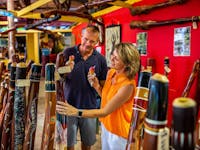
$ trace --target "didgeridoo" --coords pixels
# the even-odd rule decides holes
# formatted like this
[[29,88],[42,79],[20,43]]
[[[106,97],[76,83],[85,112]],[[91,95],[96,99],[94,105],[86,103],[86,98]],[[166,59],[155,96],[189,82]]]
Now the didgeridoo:
[[150,78],[152,74],[151,72],[143,71],[144,72],[140,72],[139,80],[138,81],[138,85],[136,89],[136,93],[134,97],[133,110],[129,132],[126,148],[126,150],[140,150],[141,144],[141,131],[143,126],[144,118],[145,118],[148,101],[148,97],[149,89],[148,87]]
[[30,85],[28,97],[27,112],[26,110],[27,114],[25,126],[25,137],[24,141],[23,150],[34,150],[34,146],[35,136],[37,124],[37,109],[38,101],[39,87],[40,83],[41,71],[42,65],[38,63],[34,63],[31,68],[30,81]]
[[1,141],[1,150],[13,149],[12,148],[14,140],[12,135],[14,135],[13,130],[14,132],[14,128],[11,127],[15,126],[11,124],[13,124],[13,113],[14,101],[15,89],[15,85],[16,67],[17,63],[12,63],[10,67],[10,75],[9,86],[9,90],[8,101],[5,108],[5,114],[3,120],[2,132]]
[[42,139],[41,150],[53,150],[54,148],[54,142],[55,134],[54,136],[55,131],[56,113],[56,98],[55,81],[54,77],[55,69],[55,65],[52,63],[47,63],[45,69],[45,92],[46,96],[45,105],[45,113],[44,126],[43,130]]
[[14,104],[14,127],[15,125],[14,132],[14,149],[17,150],[22,150],[23,148],[24,139],[25,135],[25,116],[26,102],[25,91],[26,93],[24,82],[26,78],[26,64],[23,62],[21,62],[17,64],[16,73],[16,81],[15,94],[14,99],[15,97]]
[[169,82],[166,76],[156,73],[151,77],[149,87],[148,106],[145,120],[144,125],[144,135],[143,150],[156,150],[158,149],[157,144],[158,146],[158,137],[159,129],[164,129],[167,123],[167,116],[168,96],[168,82]]
[[196,114],[197,112],[196,107],[196,103],[193,99],[185,97],[178,97],[180,98],[176,98],[173,102],[173,106],[172,131],[172,139],[171,141],[173,149],[178,150],[194,150],[195,146],[194,134],[196,122]]

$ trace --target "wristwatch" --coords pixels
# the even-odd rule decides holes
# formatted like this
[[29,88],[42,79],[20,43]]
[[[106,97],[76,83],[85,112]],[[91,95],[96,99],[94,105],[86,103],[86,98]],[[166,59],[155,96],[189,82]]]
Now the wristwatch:
[[82,112],[84,112],[80,109],[78,109],[78,117],[82,117]]

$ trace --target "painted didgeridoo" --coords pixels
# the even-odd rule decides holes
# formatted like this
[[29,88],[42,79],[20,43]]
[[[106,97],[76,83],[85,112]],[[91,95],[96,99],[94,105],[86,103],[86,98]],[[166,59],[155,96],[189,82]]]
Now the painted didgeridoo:
[[193,68],[188,80],[187,84],[182,94],[182,97],[187,97],[189,94],[191,88],[193,84],[194,80],[198,74],[198,73],[200,69],[200,60],[198,60],[200,59],[196,60],[193,66]]
[[146,67],[148,71],[152,72],[153,75],[155,72],[156,64],[156,60],[153,58],[147,58],[147,67]]
[[1,140],[1,150],[5,150],[12,149],[14,142],[13,135],[14,127],[12,130],[13,118],[13,113],[14,101],[15,89],[15,85],[16,67],[17,63],[12,63],[10,66],[10,75],[9,88],[9,92],[8,101],[5,108],[5,113],[3,121],[2,135]]
[[47,63],[45,69],[45,92],[46,96],[45,107],[45,115],[43,132],[42,137],[41,150],[53,150],[54,148],[54,142],[55,134],[54,136],[55,131],[56,113],[56,98],[55,81],[54,77],[55,69],[55,65],[52,63]]
[[168,95],[168,81],[167,77],[158,73],[156,73],[151,77],[149,87],[148,106],[145,120],[144,125],[144,133],[143,150],[157,150],[158,148],[158,139],[159,129],[164,129],[167,123],[167,115]]
[[[34,64],[34,61],[33,60],[29,60],[28,64],[27,62],[27,67],[26,74],[28,74],[32,67],[32,64]],[[33,72],[32,71],[32,73],[33,73]]]
[[[66,136],[65,134],[67,130],[66,117],[66,116],[56,113],[56,123],[55,140],[55,149],[62,150],[66,149],[67,143],[65,142],[67,142],[64,136]],[[58,73],[58,69],[61,67],[65,66],[65,61],[63,53],[59,53],[57,54],[56,65],[56,69],[58,74],[58,79],[56,79],[56,100],[59,101],[65,101],[64,96],[63,86],[64,84],[64,79],[61,77],[64,77],[64,74]]]
[[[8,63],[8,70],[10,70],[10,67],[12,63],[16,63],[16,68],[17,66],[17,62],[18,64],[20,62],[19,55],[17,54],[13,54],[11,58],[11,62]],[[15,145],[14,142],[14,134],[15,126],[14,128],[15,125],[14,120],[15,122],[14,118],[14,114],[12,120],[12,124],[11,139],[11,150],[13,150]],[[13,79],[13,83],[15,87],[16,81],[16,69],[15,67],[15,74],[12,76],[14,76]],[[14,105],[13,107],[13,114],[14,112]],[[15,95],[15,89],[14,91],[14,95]],[[14,99],[13,101],[14,104]],[[14,98],[14,96],[12,97]]]
[[6,75],[3,75],[3,81],[1,82],[0,95],[0,108],[1,114],[3,110],[4,111],[7,100],[8,94],[9,83],[9,79],[8,74],[4,74]]
[[126,150],[140,150],[141,144],[141,136],[144,119],[145,118],[148,101],[148,95],[149,91],[148,87],[150,78],[152,74],[153,73],[146,71],[142,71],[144,72],[140,72],[139,80],[138,81],[138,85],[136,89],[136,93],[134,97],[133,110],[132,114],[131,123],[129,131],[128,139],[127,141]]
[[41,72],[42,65],[38,63],[34,63],[33,65],[32,63],[30,78],[30,85],[28,97],[27,112],[26,110],[27,114],[25,126],[25,137],[24,141],[23,150],[34,150],[34,146],[35,136],[37,124],[37,110],[38,102],[39,86],[40,82]]
[[0,62],[0,82],[4,81],[3,80],[3,78],[1,77],[3,77],[6,70],[5,62],[1,61]]
[[25,86],[24,82],[26,78],[26,64],[22,62],[21,62],[17,64],[16,73],[16,81],[15,94],[14,99],[15,97],[14,104],[14,127],[15,125],[14,132],[14,149],[17,150],[22,150],[23,148],[24,139],[25,135],[25,116],[26,102],[25,91],[26,93]]
[[178,97],[180,98],[176,98],[173,102],[173,109],[172,128],[172,141],[171,141],[173,149],[178,150],[194,150],[195,146],[194,134],[196,122],[196,112],[197,114],[196,107],[196,103],[193,99],[184,97]]
[[50,53],[47,49],[44,53],[44,49],[42,52],[42,77],[45,77],[45,67],[48,62],[49,64],[50,57],[49,55]]
[[[9,86],[9,78],[7,74],[5,78],[4,76],[4,80],[1,84],[0,98],[2,102],[2,109],[0,111],[0,131],[2,131],[3,126],[3,122],[5,114],[6,106],[8,99],[8,94],[9,88],[8,90]],[[2,132],[0,132],[0,139],[2,135]]]
[[198,113],[197,111],[197,119],[198,117],[197,121],[198,120],[197,124],[196,137],[196,149],[200,149],[200,116],[198,114],[200,114],[200,93],[199,95],[200,91],[200,67],[199,70],[197,77],[197,84],[195,98],[193,99],[195,99],[197,103],[197,107]]
[[14,54],[11,56],[11,60],[12,61],[8,62],[8,66],[7,67],[9,72],[11,64],[14,63],[19,63],[20,62],[19,57],[19,55],[18,54]]

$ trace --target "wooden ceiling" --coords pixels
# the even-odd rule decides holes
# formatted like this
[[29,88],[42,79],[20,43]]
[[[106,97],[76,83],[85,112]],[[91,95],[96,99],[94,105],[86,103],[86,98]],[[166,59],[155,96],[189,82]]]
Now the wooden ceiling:
[[[61,18],[57,21],[54,22],[56,26],[66,25],[71,27],[73,25],[78,23],[91,21],[91,19],[105,14],[118,9],[122,7],[132,7],[132,4],[141,0],[14,0],[14,10],[10,10],[18,20],[18,22],[23,22],[27,23],[27,20],[34,22],[44,18],[41,17],[42,12],[44,14],[50,11],[56,11],[60,13],[61,13]],[[3,10],[7,10],[8,0],[1,0],[0,3],[0,9]],[[6,23],[5,17],[0,16],[0,19],[5,21]],[[2,20],[0,25],[3,24]],[[51,17],[53,16],[49,16],[47,17]]]

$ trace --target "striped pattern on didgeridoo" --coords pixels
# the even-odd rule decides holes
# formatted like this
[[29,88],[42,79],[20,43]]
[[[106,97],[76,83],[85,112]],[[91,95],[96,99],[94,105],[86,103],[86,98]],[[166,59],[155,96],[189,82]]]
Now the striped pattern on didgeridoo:
[[25,90],[25,86],[21,86],[24,84],[20,84],[20,81],[24,79],[26,79],[26,64],[22,62],[21,62],[17,64],[16,73],[16,81],[17,83],[18,80],[18,84],[16,83],[15,94],[14,107],[14,127],[15,125],[14,132],[14,148],[15,150],[19,150],[23,149],[23,145],[25,134],[25,111],[26,105]]

